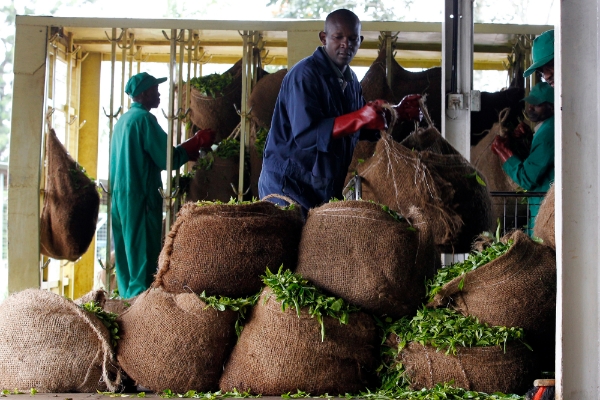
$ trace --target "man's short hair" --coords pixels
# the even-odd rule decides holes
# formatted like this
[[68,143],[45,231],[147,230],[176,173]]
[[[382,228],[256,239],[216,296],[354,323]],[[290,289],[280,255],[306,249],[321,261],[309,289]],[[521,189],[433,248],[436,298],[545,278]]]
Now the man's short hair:
[[325,22],[324,31],[327,32],[327,26],[334,20],[344,20],[349,22],[351,21],[359,24],[360,27],[361,23],[360,20],[356,14],[351,11],[347,9],[339,9],[334,11],[327,15]]

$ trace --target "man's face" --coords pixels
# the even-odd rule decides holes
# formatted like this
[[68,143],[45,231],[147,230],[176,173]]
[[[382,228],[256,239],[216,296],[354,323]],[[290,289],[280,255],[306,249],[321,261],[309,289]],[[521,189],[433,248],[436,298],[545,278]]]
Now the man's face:
[[554,115],[554,106],[550,103],[546,102],[538,105],[527,104],[527,109],[526,113],[530,121],[535,122],[540,122],[546,120]]
[[143,99],[142,104],[148,109],[157,108],[160,103],[160,94],[158,89],[158,85],[154,85],[142,93]]
[[341,71],[344,71],[345,67],[350,64],[360,46],[363,39],[361,35],[360,22],[353,20],[349,20],[341,18],[334,18],[326,24],[326,32],[320,32],[319,36],[325,50],[328,55]]
[[554,87],[554,60],[552,60],[537,70],[541,71],[540,72],[543,78],[550,86]]

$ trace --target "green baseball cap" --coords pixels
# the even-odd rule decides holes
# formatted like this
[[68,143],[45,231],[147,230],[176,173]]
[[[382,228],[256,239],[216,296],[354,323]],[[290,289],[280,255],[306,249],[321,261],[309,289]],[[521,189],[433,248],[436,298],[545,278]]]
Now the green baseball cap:
[[128,81],[125,87],[125,92],[132,97],[136,97],[146,90],[153,86],[157,85],[166,81],[168,79],[165,77],[161,78],[157,78],[145,72],[141,72],[131,77]]
[[550,30],[545,32],[544,32],[534,40],[533,45],[532,52],[533,64],[524,72],[523,76],[527,77],[532,74],[537,69],[554,59],[554,30]]
[[521,100],[533,105],[537,105],[541,104],[545,102],[554,103],[554,88],[545,82],[540,82],[532,88],[529,95]]

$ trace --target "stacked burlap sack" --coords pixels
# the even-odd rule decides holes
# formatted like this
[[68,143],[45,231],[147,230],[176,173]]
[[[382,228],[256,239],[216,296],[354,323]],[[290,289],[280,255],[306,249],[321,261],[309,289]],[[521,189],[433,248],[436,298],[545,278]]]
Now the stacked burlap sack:
[[[397,355],[397,362],[401,363],[412,388],[432,387],[436,384],[454,380],[456,385],[472,390],[487,392],[521,393],[526,389],[535,373],[550,366],[549,361],[554,359],[554,349],[551,339],[554,331],[556,292],[556,263],[554,251],[550,247],[537,243],[520,231],[516,231],[502,238],[500,242],[511,245],[503,254],[480,266],[447,282],[433,296],[427,307],[447,307],[465,316],[476,318],[479,322],[496,327],[504,327],[504,331],[517,329],[522,330],[525,342],[531,345],[533,351],[516,341],[493,346],[459,347],[460,341],[456,343],[457,351],[453,354],[437,349],[430,343],[409,342]],[[440,269],[437,274],[447,274],[446,269]],[[455,325],[447,324],[445,329]]]
[[[362,198],[388,205],[395,211],[406,215],[413,206],[420,209],[428,225],[432,227],[435,243],[441,253],[466,253],[470,251],[471,244],[478,235],[492,229],[491,198],[483,175],[445,140],[435,127],[423,103],[422,107],[429,126],[413,132],[400,143],[394,141],[388,133],[381,131],[381,138],[375,146],[367,142],[359,142],[351,163],[347,177],[347,183],[355,173],[362,178]],[[351,189],[347,185],[346,192]]]
[[[180,210],[176,221],[167,237],[159,259],[159,270],[152,288],[140,295],[132,306],[118,318],[122,332],[117,354],[118,360],[124,371],[140,385],[158,392],[168,389],[181,394],[191,390],[203,392],[217,390],[224,364],[237,340],[236,329],[243,311],[236,304],[252,302],[242,300],[236,303],[241,298],[256,295],[262,288],[261,276],[267,266],[295,265],[302,222],[300,207],[283,208],[266,201],[239,204],[199,203],[186,202]],[[226,302],[214,304],[224,297],[228,298]]]
[[118,390],[121,383],[121,373],[116,361],[110,332],[102,321],[94,314],[85,310],[74,302],[63,297],[44,290],[30,289],[12,295],[0,304],[0,374],[0,388],[13,390],[28,391],[33,388],[42,393],[50,393],[112,391]]
[[533,232],[534,236],[542,239],[543,243],[554,249],[556,248],[555,235],[555,188],[553,184],[548,191],[541,205],[540,206],[538,214],[536,218]]
[[416,209],[412,209],[408,219],[399,215],[384,206],[366,201],[339,201],[326,204],[309,211],[300,242],[297,272],[320,288],[360,307],[365,311],[381,316],[399,317],[413,314],[422,302],[425,295],[424,280],[432,276],[439,263],[439,255],[435,248],[430,228]]

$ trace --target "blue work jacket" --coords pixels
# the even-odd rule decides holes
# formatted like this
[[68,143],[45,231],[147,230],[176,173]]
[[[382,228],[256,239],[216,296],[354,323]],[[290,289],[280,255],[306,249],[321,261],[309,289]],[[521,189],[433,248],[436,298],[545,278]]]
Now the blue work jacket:
[[352,80],[347,82],[346,89],[342,91],[338,78],[322,48],[317,48],[313,55],[302,60],[293,67],[284,78],[275,107],[270,130],[268,134],[263,156],[263,166],[259,181],[259,194],[261,198],[273,193],[284,195],[293,199],[303,207],[304,211],[328,201],[333,197],[341,198],[344,181],[354,148],[359,136],[358,132],[339,139],[332,139],[334,118],[357,110],[365,104],[362,94],[362,90],[355,74],[351,71]]

